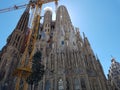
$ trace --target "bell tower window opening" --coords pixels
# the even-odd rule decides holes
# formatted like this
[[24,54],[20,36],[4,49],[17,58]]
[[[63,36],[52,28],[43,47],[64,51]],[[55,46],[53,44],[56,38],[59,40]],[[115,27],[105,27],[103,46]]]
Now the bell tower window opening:
[[19,41],[20,37],[19,35],[17,41]]
[[70,90],[70,83],[68,79],[66,79],[66,90]]
[[80,84],[79,79],[75,78],[74,81],[74,90],[80,90]]
[[75,42],[73,42],[74,47],[75,46]]
[[20,82],[20,86],[19,89],[22,90],[23,86],[23,80],[21,78]]
[[61,41],[61,44],[64,45],[64,41]]
[[46,81],[45,88],[45,90],[50,90],[50,82],[48,81]]
[[84,79],[82,77],[81,82],[81,86],[82,90],[86,90],[86,87]]

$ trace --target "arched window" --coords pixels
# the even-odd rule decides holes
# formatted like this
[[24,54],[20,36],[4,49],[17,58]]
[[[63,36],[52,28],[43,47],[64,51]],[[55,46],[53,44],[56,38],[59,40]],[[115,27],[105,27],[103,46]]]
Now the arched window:
[[19,90],[22,90],[23,88],[23,83],[24,85],[22,78],[20,81],[20,85]]
[[74,47],[75,46],[75,42],[73,42]]
[[94,79],[92,82],[93,86],[93,90],[99,90],[99,87],[96,81]]
[[48,81],[46,81],[45,88],[45,90],[50,90],[50,82]]
[[59,79],[58,84],[58,90],[64,90],[63,81],[62,79]]
[[43,90],[43,82],[40,82],[39,87],[41,90]]
[[85,80],[82,78],[81,79],[81,86],[82,90],[86,90]]
[[64,45],[64,41],[61,41],[61,44]]
[[68,79],[66,79],[66,90],[70,90],[70,83]]
[[80,84],[79,79],[75,78],[74,81],[74,90],[80,90]]
[[5,74],[5,70],[3,69],[1,70],[0,71],[0,81],[4,78]]
[[96,83],[95,88],[95,90],[99,90],[99,87]]

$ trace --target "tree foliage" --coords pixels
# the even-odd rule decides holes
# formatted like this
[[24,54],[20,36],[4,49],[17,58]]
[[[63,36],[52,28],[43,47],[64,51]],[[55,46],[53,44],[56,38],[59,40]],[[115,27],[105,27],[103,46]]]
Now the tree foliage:
[[42,55],[40,51],[38,52],[36,52],[33,57],[32,64],[32,73],[28,76],[27,80],[26,78],[27,83],[31,85],[36,84],[41,80],[42,80],[42,79],[44,72],[44,65],[41,64],[41,57]]

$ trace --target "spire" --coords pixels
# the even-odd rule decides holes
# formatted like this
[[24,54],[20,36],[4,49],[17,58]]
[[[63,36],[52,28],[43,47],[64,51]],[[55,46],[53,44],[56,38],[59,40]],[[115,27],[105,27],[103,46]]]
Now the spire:
[[43,30],[44,30],[46,34],[50,34],[51,30],[51,26],[52,18],[52,8],[48,7],[44,9],[46,10],[44,11],[46,11],[44,15],[44,19]]
[[81,42],[83,42],[82,37],[81,37],[79,28],[77,28],[75,27],[77,39],[78,40]]
[[112,57],[111,61],[112,63],[116,62],[115,58]]
[[28,26],[29,16],[29,10],[30,8],[28,4],[20,19],[18,22],[18,23],[16,27],[12,33],[8,38],[7,42],[8,44],[17,48],[19,47],[20,50],[21,46],[21,45],[24,39],[24,36],[28,29],[27,26]]
[[89,45],[90,47],[90,44],[86,36],[85,35],[84,31],[83,33],[83,37],[85,45]]
[[30,8],[29,4],[28,4],[20,19],[18,22],[18,23],[15,29],[16,31],[16,29],[21,31],[25,32],[28,25],[29,17],[29,12]]
[[29,12],[30,8],[30,5],[28,4],[25,10],[25,12]]
[[100,61],[99,60],[98,55],[96,53],[96,60]]
[[85,38],[86,37],[84,31],[83,34],[83,38]]

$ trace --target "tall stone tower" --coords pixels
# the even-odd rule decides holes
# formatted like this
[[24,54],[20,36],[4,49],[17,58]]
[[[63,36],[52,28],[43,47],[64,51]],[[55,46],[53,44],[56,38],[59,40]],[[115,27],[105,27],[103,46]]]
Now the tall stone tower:
[[[56,19],[54,22],[52,19],[52,12],[49,10],[45,11],[43,23],[40,24],[38,36],[36,44],[36,47],[35,52],[37,51],[41,51],[42,53],[42,60],[44,64],[45,68],[45,73],[42,81],[39,82],[37,86],[35,86],[35,90],[108,90],[107,87],[107,81],[104,74],[102,67],[98,58],[96,57],[95,57],[94,53],[86,36],[84,35],[83,39],[82,37],[81,37],[79,28],[74,27],[72,23],[68,12],[65,6],[62,5],[57,8],[56,15]],[[22,45],[23,45],[27,30],[27,25],[29,17],[29,8],[27,8],[23,14],[17,26],[13,32],[8,39],[7,45],[4,47],[1,53],[0,74],[0,83],[4,86],[7,82],[8,86],[7,87],[13,86],[12,89],[6,89],[9,90],[14,90],[15,77],[11,76],[13,71],[17,66],[18,62],[22,54]],[[11,81],[14,80],[14,82]]]
[[108,79],[111,89],[109,90],[119,90],[120,88],[120,63],[118,62],[113,58],[111,61],[111,66],[109,70]]
[[14,90],[15,82],[16,78],[12,75],[14,70],[16,69],[18,64],[19,64],[19,61],[22,55],[22,49],[23,49],[22,47],[24,46],[24,42],[26,35],[27,31],[27,27],[29,18],[29,8],[28,6],[22,15],[16,27],[9,37],[8,36],[7,43],[3,48],[1,52],[0,59],[1,57],[0,66],[0,88],[1,86],[0,90],[4,90],[5,87],[6,89],[5,90]]

